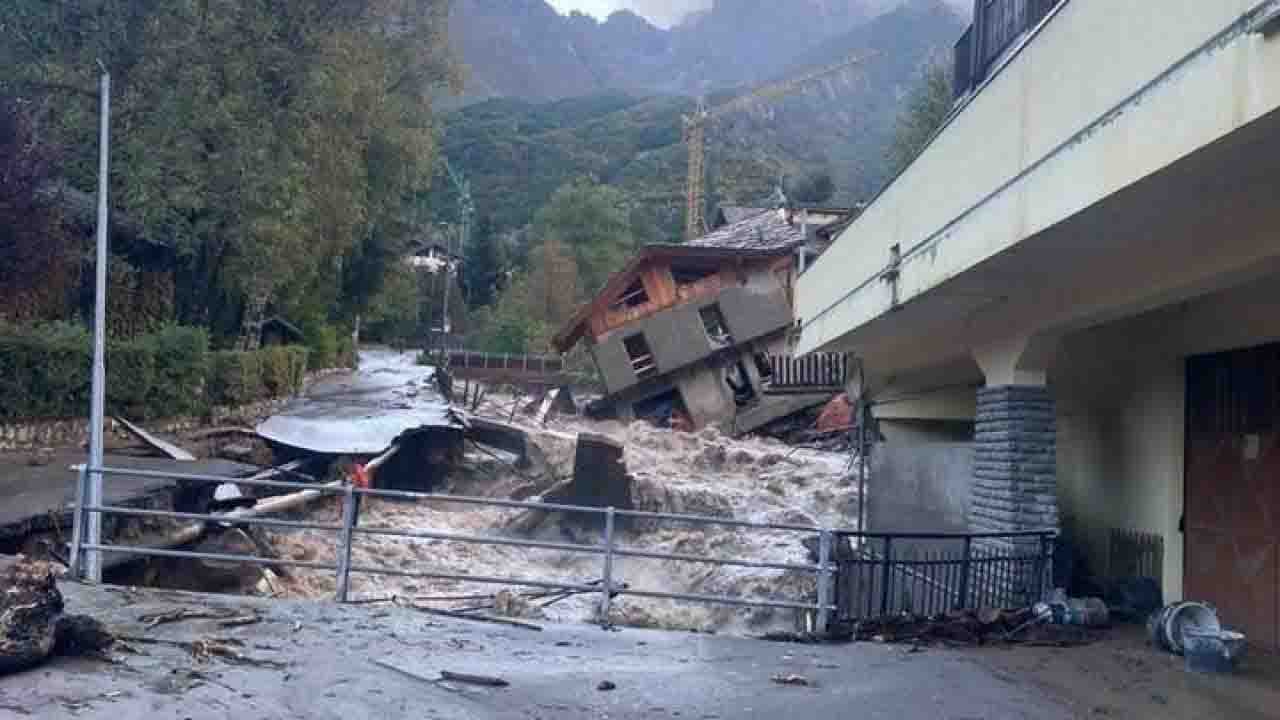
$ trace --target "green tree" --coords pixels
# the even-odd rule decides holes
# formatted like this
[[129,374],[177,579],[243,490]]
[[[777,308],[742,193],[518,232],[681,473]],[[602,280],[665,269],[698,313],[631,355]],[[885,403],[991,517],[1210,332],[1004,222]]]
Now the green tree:
[[893,138],[887,153],[890,173],[895,174],[906,168],[925,147],[950,114],[953,104],[952,70],[950,64],[939,58],[934,58],[924,67],[916,86],[911,90],[897,119]]
[[835,185],[831,174],[825,170],[821,170],[802,175],[788,183],[787,192],[788,199],[797,203],[817,205],[828,202],[835,193]]
[[0,323],[6,320],[23,323],[67,319],[79,251],[63,225],[53,197],[40,191],[53,180],[54,159],[49,148],[36,141],[27,118],[13,99],[0,94]]
[[473,325],[475,329],[468,336],[468,345],[489,352],[523,353],[544,351],[552,331],[546,323],[527,310],[532,301],[527,275],[520,274],[514,277],[510,285],[497,299],[493,305],[480,310]]
[[465,249],[464,268],[464,280],[468,295],[470,307],[477,308],[492,305],[497,288],[501,271],[500,249],[489,215],[481,215],[476,222],[469,246]]
[[533,236],[539,243],[554,239],[564,244],[572,255],[577,266],[582,291],[589,296],[602,287],[610,274],[620,268],[636,245],[624,196],[618,189],[584,180],[580,180],[564,186],[555,192],[548,203],[536,213],[533,226]]
[[579,279],[578,265],[569,247],[553,236],[545,241],[534,251],[527,279],[527,293],[525,305],[528,313],[540,324],[556,330],[572,316],[580,299],[578,291]]
[[336,323],[352,318],[377,295],[410,225],[407,204],[430,176],[436,140],[430,101],[440,86],[458,82],[446,37],[448,0],[78,0],[13,0],[0,5],[0,25],[7,32],[0,59],[7,72],[0,83],[21,94],[50,140],[68,154],[61,173],[76,187],[93,188],[97,120],[93,92],[98,58],[113,74],[112,198],[156,236],[173,240],[179,251],[180,320],[213,324],[221,336],[239,336],[246,346],[256,342],[255,328],[270,306]]

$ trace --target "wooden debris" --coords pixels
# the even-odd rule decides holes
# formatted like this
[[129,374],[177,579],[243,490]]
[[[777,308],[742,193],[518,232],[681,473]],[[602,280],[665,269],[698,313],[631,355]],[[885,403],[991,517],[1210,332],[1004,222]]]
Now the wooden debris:
[[150,629],[160,625],[189,620],[204,619],[225,620],[235,616],[235,612],[225,610],[219,611],[197,610],[181,609],[162,613],[153,613],[141,615],[138,619],[143,622],[146,628]]
[[249,614],[232,617],[222,620],[217,623],[220,627],[227,628],[236,627],[260,623],[262,618],[255,613]]
[[787,686],[809,687],[811,684],[809,680],[802,676],[794,674],[777,674],[772,677],[771,681],[776,684]]
[[397,665],[377,659],[371,659],[372,663],[380,667],[421,682],[433,684],[449,682],[469,684],[496,688],[507,687],[511,684],[504,679],[498,677],[464,673],[442,670],[439,678],[431,678],[405,669]]
[[854,639],[887,643],[966,645],[982,645],[991,643],[1048,644],[1061,647],[1085,644],[1096,640],[1096,634],[1083,627],[1038,622],[1034,611],[1030,608],[1008,610],[989,609],[957,611],[930,616],[899,615],[861,621],[854,628]]
[[465,620],[505,625],[535,631],[543,631],[543,626],[508,618],[503,618],[452,611],[426,607],[408,602],[397,602],[398,606],[410,608],[424,613]]
[[172,443],[155,436],[138,426],[119,416],[115,416],[114,420],[118,423],[127,431],[148,446],[169,458],[178,461],[191,462],[197,459],[192,453]]
[[441,680],[455,682],[492,687],[506,687],[511,684],[504,679],[498,677],[454,672],[446,670],[441,670]]
[[140,636],[120,636],[121,640],[142,644],[167,645],[186,649],[197,662],[205,662],[217,658],[234,664],[277,669],[287,668],[290,663],[285,662],[255,658],[243,654],[236,648],[243,647],[243,642],[232,638],[204,638],[193,641],[172,640]]
[[202,441],[217,437],[232,435],[241,435],[249,437],[257,437],[256,432],[250,428],[239,426],[220,426],[192,432],[188,437],[192,440],[197,441]]

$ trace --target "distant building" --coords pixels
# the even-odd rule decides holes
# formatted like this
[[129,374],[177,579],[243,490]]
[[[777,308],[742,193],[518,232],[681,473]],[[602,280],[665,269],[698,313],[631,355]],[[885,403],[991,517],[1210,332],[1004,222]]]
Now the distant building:
[[[552,341],[564,353],[581,341],[586,342],[604,381],[607,407],[619,417],[695,428],[714,424],[731,433],[748,432],[777,419],[830,398],[830,386],[776,396],[769,393],[776,364],[787,355],[787,335],[792,325],[791,292],[799,266],[824,249],[817,222],[806,226],[798,212],[787,210],[724,208],[716,215],[714,231],[685,245],[653,245],[643,248],[590,302],[582,307]],[[844,216],[833,211],[814,214],[827,225]]]

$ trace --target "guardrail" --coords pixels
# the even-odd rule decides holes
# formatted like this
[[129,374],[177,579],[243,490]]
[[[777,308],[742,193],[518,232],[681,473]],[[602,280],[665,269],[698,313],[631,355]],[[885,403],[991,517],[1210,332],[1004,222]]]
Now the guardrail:
[[906,613],[926,616],[957,609],[1021,607],[1040,600],[1050,590],[1053,540],[1058,533],[1047,530],[1012,533],[839,533],[841,550],[837,552],[838,575],[836,585],[837,622],[847,623],[862,619]]
[[[73,573],[82,578],[86,553],[110,552],[143,557],[185,558],[258,565],[284,566],[335,572],[337,602],[347,602],[351,573],[362,573],[528,587],[600,594],[600,621],[607,625],[612,597],[624,595],[746,607],[761,607],[815,612],[818,629],[827,628],[833,610],[836,568],[831,562],[835,530],[800,525],[757,523],[725,518],[413,492],[360,488],[347,484],[322,485],[280,480],[244,479],[106,467],[97,468],[79,467],[70,562]],[[600,584],[570,583],[554,580],[352,565],[352,540],[360,535],[433,540],[530,548],[599,555],[602,561]],[[339,497],[342,503],[342,524],[247,516],[236,511],[208,514],[87,504],[89,479],[95,473],[106,481],[114,476],[149,477],[194,483],[236,484],[240,486],[315,493]],[[92,543],[86,536],[89,515],[93,514],[204,521],[230,527],[241,525],[335,532],[336,561],[332,563],[113,544],[100,540]],[[365,496],[591,515],[603,521],[602,544],[561,543],[520,538],[359,526],[357,515],[358,499]],[[782,563],[654,551],[617,544],[617,520],[628,519],[802,533],[818,537],[818,564]],[[677,592],[632,587],[614,581],[614,562],[619,556],[760,569],[807,572],[817,575],[817,599],[784,600]]]
[[448,362],[448,366],[451,370],[468,369],[515,371],[525,373],[552,374],[564,372],[564,359],[558,355],[493,353],[462,350],[450,350],[445,352]]

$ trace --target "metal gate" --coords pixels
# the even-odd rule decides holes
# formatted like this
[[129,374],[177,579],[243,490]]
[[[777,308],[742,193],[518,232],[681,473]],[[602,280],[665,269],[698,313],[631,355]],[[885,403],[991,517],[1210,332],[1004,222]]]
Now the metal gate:
[[1245,632],[1255,645],[1280,649],[1280,343],[1247,350],[1189,358],[1187,365],[1187,397],[1184,536],[1185,550],[1185,594],[1188,598],[1208,601],[1217,606],[1226,623]]

